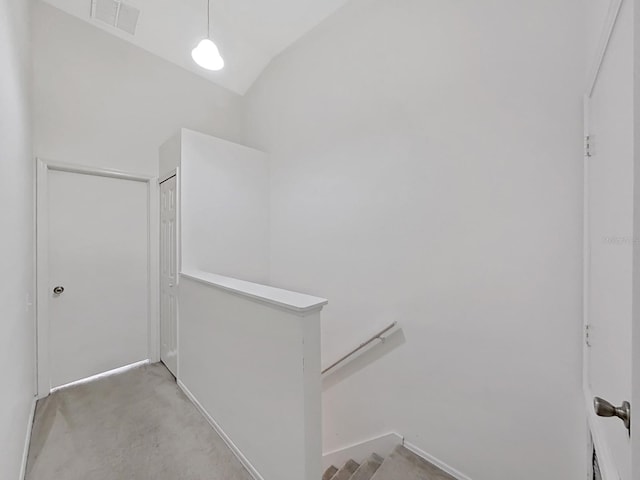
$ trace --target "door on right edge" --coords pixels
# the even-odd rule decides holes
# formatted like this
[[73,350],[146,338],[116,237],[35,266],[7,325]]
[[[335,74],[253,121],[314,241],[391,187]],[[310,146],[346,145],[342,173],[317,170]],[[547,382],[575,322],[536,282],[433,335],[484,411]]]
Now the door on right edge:
[[[633,0],[589,0],[590,62],[593,66],[589,77],[585,99],[585,215],[584,314],[585,318],[584,377],[585,402],[591,435],[602,477],[606,480],[637,480],[639,473],[632,474],[632,440],[623,420],[624,412],[610,407],[622,407],[626,401],[632,405],[632,365],[633,361],[632,322],[634,303],[633,287],[635,238],[634,233],[634,44]],[[599,409],[594,406],[594,397],[602,397]]]
[[177,177],[173,176],[160,184],[160,344],[160,359],[176,378],[177,376],[177,274]]

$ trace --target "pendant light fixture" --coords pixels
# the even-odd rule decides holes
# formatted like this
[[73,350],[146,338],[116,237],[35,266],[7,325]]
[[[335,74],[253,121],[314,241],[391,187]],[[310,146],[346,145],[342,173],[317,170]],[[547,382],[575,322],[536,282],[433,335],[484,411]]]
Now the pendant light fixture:
[[199,66],[205,69],[214,71],[221,70],[224,66],[224,62],[215,43],[210,39],[210,4],[211,0],[207,0],[207,37],[201,40],[198,44],[192,51],[192,58]]

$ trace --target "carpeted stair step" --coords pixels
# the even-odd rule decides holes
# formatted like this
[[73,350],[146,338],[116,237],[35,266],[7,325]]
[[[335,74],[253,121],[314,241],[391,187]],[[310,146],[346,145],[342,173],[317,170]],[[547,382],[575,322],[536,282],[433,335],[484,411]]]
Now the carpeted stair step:
[[322,480],[331,480],[333,477],[338,471],[336,467],[332,465],[325,471],[322,477]]
[[353,460],[348,460],[343,467],[339,469],[335,475],[330,480],[349,480],[359,467],[359,464]]
[[456,479],[434,465],[400,445],[386,458],[371,480],[454,480]]
[[376,472],[380,467],[384,460],[382,457],[374,453],[367,459],[363,462],[353,475],[350,480],[370,480]]

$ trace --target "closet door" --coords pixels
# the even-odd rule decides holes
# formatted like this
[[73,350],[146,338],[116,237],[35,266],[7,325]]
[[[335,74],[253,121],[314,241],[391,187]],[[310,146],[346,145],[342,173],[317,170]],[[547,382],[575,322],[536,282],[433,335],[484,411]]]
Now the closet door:
[[160,190],[160,313],[161,360],[177,378],[177,234],[177,184],[176,175],[161,183]]

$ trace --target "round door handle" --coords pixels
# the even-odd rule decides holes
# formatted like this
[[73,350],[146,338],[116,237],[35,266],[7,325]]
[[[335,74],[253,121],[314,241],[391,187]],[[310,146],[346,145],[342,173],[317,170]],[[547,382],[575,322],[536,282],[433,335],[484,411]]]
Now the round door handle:
[[57,295],[59,295],[63,293],[64,291],[64,287],[60,286],[57,286],[53,288],[53,293]]
[[616,417],[623,421],[626,428],[630,431],[631,425],[631,403],[624,401],[621,407],[616,407],[609,402],[599,397],[594,397],[594,409],[597,415],[603,417]]

